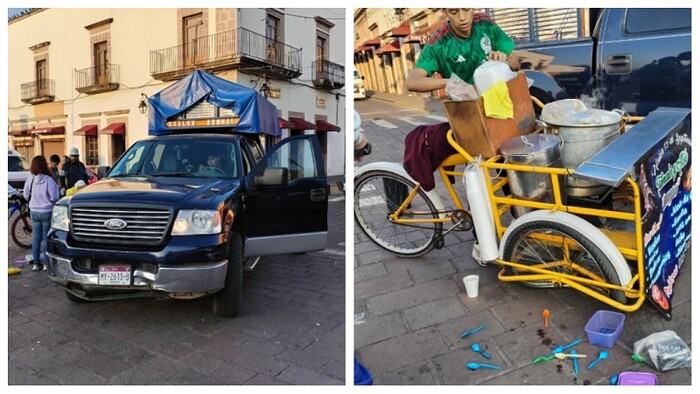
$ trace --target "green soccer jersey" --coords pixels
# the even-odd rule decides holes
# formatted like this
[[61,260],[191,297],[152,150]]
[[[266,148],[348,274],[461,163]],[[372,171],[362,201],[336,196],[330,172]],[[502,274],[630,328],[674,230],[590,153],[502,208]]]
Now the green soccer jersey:
[[432,43],[425,46],[422,51],[416,66],[426,71],[430,77],[437,71],[445,78],[449,78],[454,73],[466,82],[472,84],[474,71],[486,58],[490,51],[500,51],[509,56],[515,45],[513,41],[500,27],[489,21],[481,21],[473,24],[472,34],[467,38],[458,38],[446,27],[437,31]]

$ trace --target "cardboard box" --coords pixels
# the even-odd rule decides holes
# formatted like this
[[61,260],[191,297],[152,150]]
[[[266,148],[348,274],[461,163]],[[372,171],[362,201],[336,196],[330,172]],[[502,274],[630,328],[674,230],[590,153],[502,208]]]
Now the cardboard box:
[[500,147],[508,139],[530,133],[535,130],[536,122],[534,109],[524,73],[520,72],[517,76],[506,83],[513,106],[514,112],[512,119],[502,119],[490,118],[485,115],[483,97],[476,100],[448,100],[443,103],[448,120],[458,143],[470,154],[475,157],[480,156],[488,158],[498,155]]

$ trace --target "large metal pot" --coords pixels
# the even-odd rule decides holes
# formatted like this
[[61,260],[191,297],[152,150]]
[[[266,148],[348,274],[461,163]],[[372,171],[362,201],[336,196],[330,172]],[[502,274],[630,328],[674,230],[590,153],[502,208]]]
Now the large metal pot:
[[[576,168],[614,140],[620,135],[622,115],[616,112],[591,109],[587,110],[598,123],[592,124],[557,124],[547,123],[549,132],[559,135],[563,141],[561,152],[562,163],[565,168]],[[594,196],[604,193],[609,187],[590,181],[568,177],[567,182],[567,195],[577,197],[587,197]]]
[[[532,134],[525,136],[512,138],[505,142],[500,149],[507,163],[560,168],[562,167],[561,154],[561,139],[557,136],[549,134]],[[524,171],[507,171],[512,196],[532,201],[547,202],[553,202],[553,186],[550,175]],[[519,217],[533,209],[517,206],[514,209],[515,216]]]

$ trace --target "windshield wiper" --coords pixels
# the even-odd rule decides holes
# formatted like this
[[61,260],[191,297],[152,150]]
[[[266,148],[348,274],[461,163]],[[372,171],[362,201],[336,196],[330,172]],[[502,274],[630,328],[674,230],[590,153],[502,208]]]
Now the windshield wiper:
[[161,172],[163,173],[159,173],[151,174],[155,176],[180,177],[198,177],[196,178],[202,177],[193,173],[187,172]]

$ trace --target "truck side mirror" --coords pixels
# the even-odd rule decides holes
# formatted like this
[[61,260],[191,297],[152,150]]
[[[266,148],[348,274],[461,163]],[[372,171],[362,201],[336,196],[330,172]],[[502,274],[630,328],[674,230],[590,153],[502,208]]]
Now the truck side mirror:
[[289,172],[288,168],[271,167],[267,167],[264,171],[262,176],[259,175],[255,176],[255,185],[262,186],[284,186],[288,184]]
[[106,177],[111,168],[110,166],[98,166],[97,169],[97,175],[99,179]]

